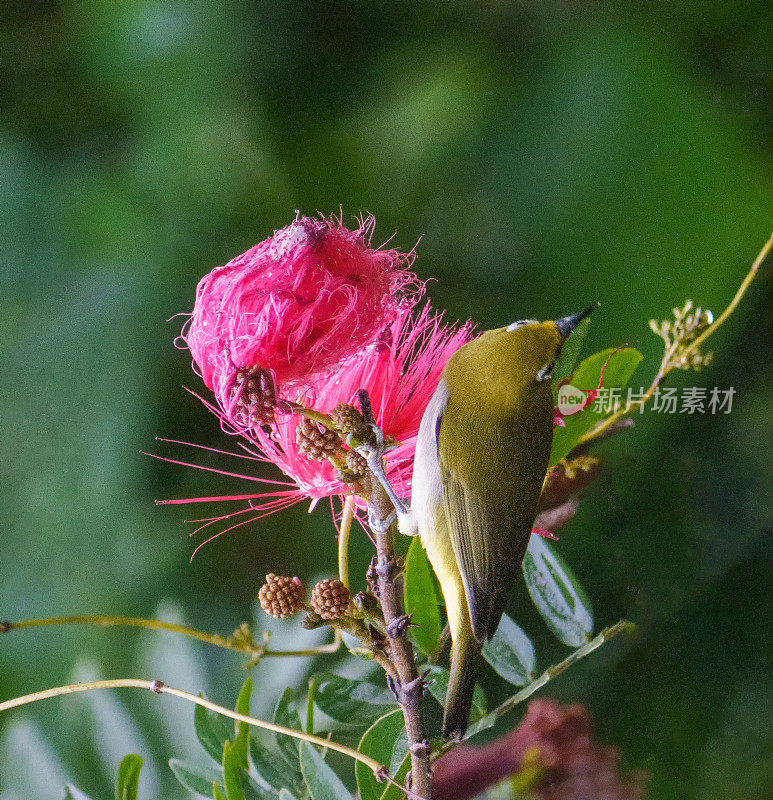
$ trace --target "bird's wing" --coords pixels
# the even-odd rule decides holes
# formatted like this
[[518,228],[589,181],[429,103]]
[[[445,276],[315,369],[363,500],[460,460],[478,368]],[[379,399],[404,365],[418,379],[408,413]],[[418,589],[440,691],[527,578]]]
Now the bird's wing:
[[473,629],[479,641],[493,636],[499,623],[508,591],[516,579],[528,540],[528,535],[517,529],[512,510],[493,507],[450,468],[441,463],[444,506],[453,547],[461,573],[467,597]]

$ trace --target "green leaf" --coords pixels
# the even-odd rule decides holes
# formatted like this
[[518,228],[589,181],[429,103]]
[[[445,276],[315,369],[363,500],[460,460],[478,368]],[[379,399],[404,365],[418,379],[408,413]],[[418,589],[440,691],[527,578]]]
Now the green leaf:
[[[397,709],[388,713],[375,722],[364,734],[358,748],[359,752],[371,757],[381,764],[391,764],[393,751],[398,738],[404,730],[404,721],[401,709]],[[385,789],[384,785],[376,780],[372,770],[364,764],[358,761],[355,765],[355,775],[360,795],[360,800],[380,800],[381,796]]]
[[224,744],[223,753],[223,764],[225,793],[228,800],[246,800],[242,786],[241,775],[242,768],[240,755],[236,749],[235,745],[228,741]]
[[[230,727],[221,715],[202,706],[196,705],[194,713],[194,725],[197,738],[204,749],[213,760],[220,765],[224,742],[230,738]],[[204,694],[200,692],[199,697],[205,698]]]
[[351,725],[369,725],[388,711],[394,709],[396,705],[394,697],[387,689],[365,681],[353,680],[326,673],[320,673],[315,676],[316,691],[315,700],[318,707],[327,715],[339,722]]
[[[248,746],[250,734],[250,727],[246,722],[235,721],[235,735],[233,751],[241,766],[246,769],[248,766]],[[252,678],[247,678],[240,691],[235,708],[236,712],[246,716],[250,716],[250,703],[252,688]]]
[[279,793],[279,800],[297,800],[296,796],[286,789],[282,788]]
[[242,775],[245,780],[242,786],[246,800],[276,800],[278,794],[272,789],[266,788],[248,773],[242,771]]
[[532,533],[522,567],[528,590],[534,604],[550,629],[559,640],[570,646],[577,647],[588,641],[593,631],[593,616],[590,601],[569,567],[542,537]]
[[317,750],[309,742],[302,742],[300,748],[300,763],[303,776],[310,793],[312,800],[351,800],[351,794],[335,773],[325,761]]
[[76,787],[70,784],[67,784],[64,789],[64,794],[62,800],[92,800],[86,794],[82,792]]
[[[403,728],[394,743],[390,760],[388,765],[389,771],[393,778],[397,783],[404,784],[408,772],[411,766],[408,738],[405,729]],[[404,800],[405,793],[396,786],[388,782],[382,792],[380,800]]]
[[141,756],[134,754],[129,754],[124,757],[119,765],[115,796],[117,800],[137,800],[139,779],[143,761]]
[[404,582],[404,602],[407,613],[412,614],[412,621],[417,626],[410,628],[411,637],[425,654],[430,655],[438,648],[442,630],[442,626],[433,571],[419,537],[414,537],[410,545],[406,558]]
[[491,640],[484,643],[482,649],[482,655],[492,668],[504,679],[515,686],[523,686],[533,680],[536,656],[533,644],[523,631],[507,614],[503,614],[497,630]]
[[169,767],[179,782],[188,790],[208,797],[212,797],[212,785],[222,780],[222,770],[211,766],[202,767],[189,764],[173,758],[169,762]]
[[222,793],[222,792],[217,784],[213,782],[212,788],[213,796],[213,800],[227,800]]
[[[604,368],[603,388],[607,390],[620,389],[620,401],[626,403],[626,397],[623,391],[642,359],[642,354],[634,348],[625,348],[615,351],[610,348],[597,353],[587,358],[580,363],[569,381],[570,386],[587,391],[595,391],[598,387],[601,372]],[[581,436],[589,431],[609,414],[595,411],[591,405],[578,413],[564,417],[565,426],[554,429],[552,446],[549,465],[554,466],[572,450]]]
[[[288,687],[280,697],[274,715],[274,723],[300,731],[302,726],[299,714],[292,706],[295,696],[293,690]],[[296,771],[300,772],[299,757],[299,744],[297,739],[283,734],[276,734],[277,745],[285,761]]]
[[586,318],[579,323],[564,344],[560,355],[552,374],[552,379],[555,384],[572,374],[591,322],[591,318]]
[[[450,674],[448,669],[435,665],[425,665],[421,671],[428,671],[430,680],[428,686],[428,690],[432,697],[443,707],[445,703]],[[473,722],[486,714],[486,700],[482,688],[476,684],[473,695],[473,701],[470,716],[470,721]]]
[[475,735],[492,727],[497,723],[498,719],[495,713],[492,713],[482,717],[478,720],[469,726],[467,731],[463,739],[467,740],[475,736]]
[[299,772],[289,767],[286,762],[264,747],[256,737],[252,736],[249,742],[249,751],[251,760],[256,773],[277,792],[284,788],[299,789],[301,782]]

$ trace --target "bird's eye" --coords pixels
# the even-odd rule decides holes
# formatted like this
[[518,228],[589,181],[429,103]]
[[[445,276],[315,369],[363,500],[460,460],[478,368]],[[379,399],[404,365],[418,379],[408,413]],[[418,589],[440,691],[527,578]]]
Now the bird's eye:
[[549,379],[551,377],[553,370],[555,366],[555,361],[552,361],[542,367],[538,372],[536,376],[536,381],[539,382]]
[[537,322],[537,320],[529,319],[525,319],[514,322],[507,326],[507,332],[511,332],[517,329],[526,325],[533,324]]

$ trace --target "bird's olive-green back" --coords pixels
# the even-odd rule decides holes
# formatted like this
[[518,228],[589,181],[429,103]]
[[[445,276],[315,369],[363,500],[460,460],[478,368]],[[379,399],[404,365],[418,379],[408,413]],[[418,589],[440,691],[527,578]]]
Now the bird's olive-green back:
[[553,425],[553,400],[550,380],[537,380],[539,372],[558,357],[563,339],[552,321],[508,331],[504,328],[488,332],[459,350],[447,363],[444,375],[449,393],[438,434],[438,447],[445,516],[452,544],[463,578],[474,629],[478,639],[492,636],[499,622],[507,593],[517,577],[528,541],[551,448]]

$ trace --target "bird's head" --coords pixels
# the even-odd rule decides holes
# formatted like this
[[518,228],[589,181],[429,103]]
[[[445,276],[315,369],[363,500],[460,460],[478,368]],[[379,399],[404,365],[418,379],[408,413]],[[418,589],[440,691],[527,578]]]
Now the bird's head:
[[452,392],[455,386],[463,387],[487,394],[492,391],[505,397],[519,395],[541,384],[547,386],[564,343],[580,322],[596,308],[595,304],[582,311],[558,319],[541,322],[529,319],[516,321],[505,327],[486,331],[479,337],[458,350],[450,359],[446,368],[446,379]]

